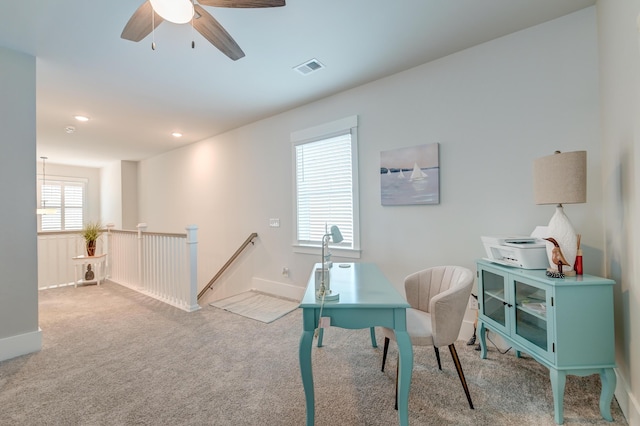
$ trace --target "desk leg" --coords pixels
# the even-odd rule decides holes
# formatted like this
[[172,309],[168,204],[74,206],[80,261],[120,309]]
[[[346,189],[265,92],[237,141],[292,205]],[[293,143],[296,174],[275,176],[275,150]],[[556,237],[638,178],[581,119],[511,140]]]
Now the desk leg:
[[313,426],[315,409],[314,404],[314,388],[312,371],[311,354],[313,335],[313,330],[304,330],[300,339],[299,354],[299,359],[301,374],[306,400],[306,410],[307,414],[306,423],[307,426]]
[[398,414],[400,426],[406,426],[409,424],[408,419],[408,403],[413,363],[413,352],[411,342],[407,332],[405,331],[397,331],[396,329],[395,333],[399,354],[398,392]]
[[554,399],[554,415],[556,424],[563,425],[563,401],[566,382],[566,372],[562,370],[560,371],[550,367],[549,371],[553,397]]
[[600,400],[599,404],[602,417],[608,421],[613,421],[610,408],[611,408],[611,403],[614,393],[616,386],[616,378],[614,370],[612,368],[603,369],[600,373],[601,385],[602,386]]
[[373,348],[377,348],[377,344],[375,332],[375,327],[370,327],[370,331],[372,346]]
[[318,331],[318,339],[317,346],[318,348],[322,347],[323,337],[324,332],[324,328],[320,328],[319,326]]

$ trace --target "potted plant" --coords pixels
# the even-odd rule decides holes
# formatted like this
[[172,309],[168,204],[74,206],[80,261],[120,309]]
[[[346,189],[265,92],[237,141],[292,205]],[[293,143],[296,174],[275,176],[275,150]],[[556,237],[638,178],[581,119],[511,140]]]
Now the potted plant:
[[91,221],[84,224],[81,234],[85,241],[87,250],[87,256],[95,256],[96,242],[97,240],[103,232],[103,226],[98,222]]

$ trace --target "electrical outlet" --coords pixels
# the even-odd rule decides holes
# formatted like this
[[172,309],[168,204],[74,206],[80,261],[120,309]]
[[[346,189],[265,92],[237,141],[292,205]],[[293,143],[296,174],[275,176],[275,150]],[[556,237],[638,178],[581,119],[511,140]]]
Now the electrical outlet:
[[289,277],[289,268],[285,267],[283,267],[282,271],[282,275],[285,277]]
[[472,296],[469,297],[468,308],[471,310],[478,310],[479,308],[477,299]]

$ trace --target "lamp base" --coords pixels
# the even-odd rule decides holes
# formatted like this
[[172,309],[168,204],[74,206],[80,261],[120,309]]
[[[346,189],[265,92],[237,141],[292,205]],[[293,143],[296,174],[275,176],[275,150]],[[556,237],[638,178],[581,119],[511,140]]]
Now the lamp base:
[[[324,295],[324,299],[325,303],[327,301],[335,301],[339,300],[339,293],[334,293],[330,291],[328,293]],[[322,300],[323,298],[323,296],[320,294],[316,294],[316,299],[318,300]]]
[[[557,242],[564,257],[570,265],[563,265],[563,274],[566,276],[571,276],[570,273],[576,274],[573,270],[577,251],[577,237],[573,227],[567,216],[564,213],[562,205],[558,205],[554,214],[549,222],[548,229],[549,237],[553,237]],[[549,262],[549,270],[558,273],[557,265],[552,260],[553,253],[552,252],[554,247],[552,243],[547,242],[547,255]]]

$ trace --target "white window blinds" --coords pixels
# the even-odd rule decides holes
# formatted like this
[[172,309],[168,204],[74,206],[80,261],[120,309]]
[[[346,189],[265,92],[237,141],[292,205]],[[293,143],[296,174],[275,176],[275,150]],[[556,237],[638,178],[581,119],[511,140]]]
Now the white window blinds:
[[354,214],[352,167],[352,147],[351,132],[340,135],[307,143],[303,143],[295,145],[296,173],[297,216],[297,239],[299,244],[319,244],[328,227],[336,224],[339,228],[345,240],[337,246],[353,248],[354,224],[353,218]]
[[40,231],[78,230],[83,228],[85,182],[71,181],[51,180],[47,179],[46,184],[42,184],[40,194],[42,207],[55,209],[55,214],[41,214]]

